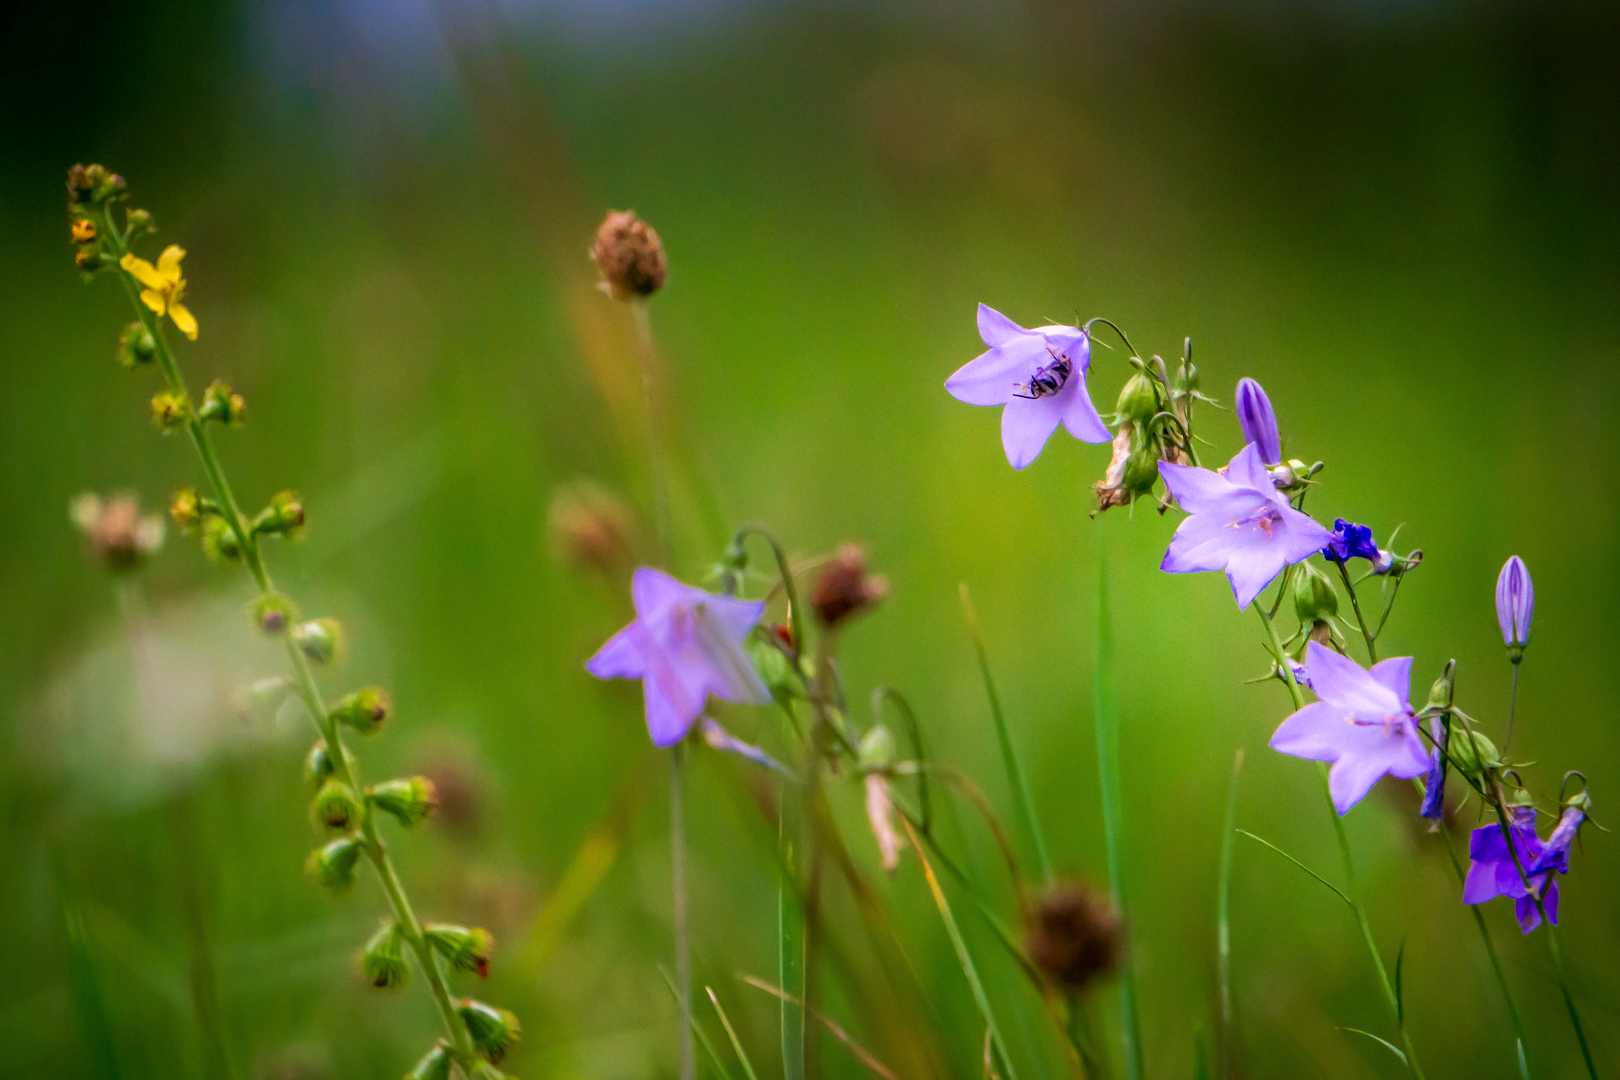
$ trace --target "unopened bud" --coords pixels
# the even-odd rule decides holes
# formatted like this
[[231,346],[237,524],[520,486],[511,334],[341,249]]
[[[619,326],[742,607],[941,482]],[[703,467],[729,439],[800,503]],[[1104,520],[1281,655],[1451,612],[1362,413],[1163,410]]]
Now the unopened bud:
[[1317,620],[1312,625],[1307,635],[1307,639],[1325,647],[1332,647],[1334,639],[1334,633],[1332,624],[1325,620]]
[[1139,372],[1129,378],[1120,392],[1116,407],[1116,413],[1138,425],[1144,425],[1161,410],[1154,382],[1146,374]]
[[1106,897],[1079,883],[1060,883],[1038,898],[1030,912],[1027,930],[1029,958],[1035,966],[1051,983],[1068,990],[1077,990],[1111,973],[1117,968],[1123,947],[1121,920]]
[[[758,636],[752,635],[744,641],[744,650],[762,682],[780,700],[782,696],[791,694],[795,684],[790,661],[781,648]],[[780,642],[783,638],[776,636],[773,628],[772,633]]]
[[1499,753],[1493,742],[1481,733],[1473,732],[1471,740],[1467,731],[1454,726],[1447,747],[1450,757],[1459,770],[1467,774],[1474,775],[1486,769],[1494,768],[1500,764]]
[[241,545],[235,532],[221,517],[211,516],[205,519],[202,531],[202,544],[205,554],[213,560],[225,562],[234,561],[241,556]]
[[428,923],[423,926],[424,939],[454,969],[487,978],[494,942],[492,935],[480,928],[469,928],[452,924]]
[[1449,707],[1453,699],[1455,670],[1456,660],[1452,660],[1447,663],[1440,677],[1435,680],[1431,687],[1427,703],[1429,709],[1444,709]]
[[1293,590],[1294,608],[1301,623],[1313,623],[1336,617],[1338,612],[1338,600],[1332,583],[1325,574],[1308,563],[1300,563],[1297,567]]
[[131,239],[132,237],[156,231],[152,216],[147,210],[138,208],[129,211],[126,219]]
[[613,211],[608,214],[598,230],[590,254],[601,275],[603,288],[616,299],[623,300],[651,295],[663,286],[667,277],[667,261],[664,249],[655,230],[630,211]]
[[367,801],[377,809],[390,814],[408,829],[435,812],[439,805],[437,792],[434,783],[426,777],[418,776],[406,779],[396,779],[368,787],[366,791]]
[[98,233],[95,223],[87,218],[77,218],[72,222],[70,231],[73,241],[79,244],[87,244],[95,241]]
[[299,624],[292,629],[293,639],[303,654],[313,663],[324,666],[334,663],[343,653],[344,635],[340,624],[333,618],[320,618]]
[[195,488],[187,487],[179,490],[172,499],[169,514],[181,531],[188,532],[197,527],[201,520],[203,513],[213,509],[212,502],[201,497]]
[[296,616],[296,610],[290,600],[278,594],[265,594],[255,600],[252,610],[253,621],[263,632],[274,635],[282,633]]
[[290,491],[283,491],[272,497],[268,506],[255,517],[250,526],[250,531],[256,535],[265,534],[284,534],[293,532],[305,524],[305,513],[301,502],[296,494]]
[[1122,487],[1133,496],[1140,496],[1150,493],[1159,476],[1158,467],[1158,458],[1151,447],[1144,445],[1129,454],[1125,462],[1122,478]]
[[875,606],[889,594],[887,577],[867,575],[864,554],[861,548],[850,543],[840,548],[835,558],[823,567],[812,585],[810,601],[818,621],[828,629],[836,628],[854,616]]
[[361,966],[367,980],[376,988],[396,988],[405,986],[410,974],[410,968],[404,953],[404,935],[398,924],[391,919],[386,921],[365,945],[361,958]]
[[198,418],[204,421],[216,421],[230,425],[238,425],[245,421],[246,402],[242,396],[233,392],[228,384],[221,380],[217,379],[205,389],[201,407],[198,411]]
[[336,772],[336,766],[325,740],[320,738],[311,748],[305,758],[303,772],[306,782],[313,786],[322,784]]
[[334,840],[313,851],[306,862],[306,871],[321,885],[335,891],[342,891],[354,885],[355,867],[363,851],[363,841],[357,836],[352,835]]
[[449,1046],[442,1040],[420,1059],[404,1080],[451,1080],[452,1053]]
[[345,696],[332,706],[328,714],[333,721],[349,726],[362,735],[376,734],[391,712],[391,701],[387,691],[379,686],[367,686]]
[[887,727],[878,723],[865,733],[859,744],[859,767],[865,771],[884,771],[891,768],[896,758],[896,743],[894,737]]
[[184,425],[191,417],[191,407],[184,394],[164,391],[154,395],[151,401],[151,416],[153,423],[166,433]]
[[477,1051],[492,1063],[497,1064],[506,1056],[511,1047],[520,1038],[520,1026],[516,1016],[509,1012],[469,998],[464,998],[457,1003],[456,1008]]
[[329,778],[321,787],[312,801],[310,811],[312,819],[319,825],[329,829],[347,829],[360,818],[362,810],[359,800],[351,787],[334,778]]

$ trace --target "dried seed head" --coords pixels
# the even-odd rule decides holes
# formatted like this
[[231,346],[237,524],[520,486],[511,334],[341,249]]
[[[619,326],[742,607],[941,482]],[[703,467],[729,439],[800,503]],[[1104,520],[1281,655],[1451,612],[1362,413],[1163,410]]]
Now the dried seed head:
[[1027,930],[1029,955],[1032,962],[1054,985],[1070,990],[1077,990],[1114,971],[1118,965],[1123,945],[1121,922],[1107,898],[1081,883],[1065,882],[1055,886],[1037,900],[1030,914]]
[[610,491],[588,480],[558,486],[552,497],[548,512],[548,533],[553,554],[561,562],[574,567],[590,568],[611,574],[627,566],[633,555],[634,520],[628,506]]
[[639,296],[650,296],[664,285],[667,275],[667,262],[664,249],[655,230],[630,211],[610,211],[600,226],[590,253],[603,280],[603,286],[615,299],[626,300]]
[[840,548],[835,559],[823,567],[812,586],[811,604],[819,622],[828,629],[835,628],[852,617],[876,605],[889,594],[887,577],[867,575],[864,552],[857,545],[847,544]]

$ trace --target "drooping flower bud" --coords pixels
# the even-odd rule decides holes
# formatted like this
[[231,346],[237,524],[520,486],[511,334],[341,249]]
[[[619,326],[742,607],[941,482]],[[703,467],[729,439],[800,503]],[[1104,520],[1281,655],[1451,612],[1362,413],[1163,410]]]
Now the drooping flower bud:
[[296,617],[296,609],[289,599],[278,594],[264,594],[255,600],[252,607],[252,617],[255,624],[266,634],[277,635],[285,631],[287,627]]
[[1526,872],[1533,875],[1556,869],[1562,872],[1567,872],[1568,852],[1581,826],[1586,819],[1591,805],[1590,795],[1584,790],[1564,801],[1564,808],[1557,825],[1547,840],[1543,850]]
[[450,1080],[451,1076],[452,1056],[450,1048],[442,1039],[415,1065],[404,1080]]
[[198,411],[198,418],[204,421],[216,421],[230,425],[239,425],[245,421],[245,399],[232,391],[229,385],[222,380],[217,379],[205,389],[201,406]]
[[667,261],[664,249],[655,230],[630,211],[611,211],[598,229],[590,254],[600,273],[604,290],[618,300],[650,296],[664,285],[667,275]]
[[306,871],[320,884],[335,891],[343,891],[353,885],[356,865],[363,851],[364,843],[360,837],[352,835],[333,840],[312,852],[306,863]]
[[139,321],[127,325],[121,334],[116,352],[116,357],[120,365],[128,369],[133,369],[142,364],[148,363],[154,358],[156,350],[156,342],[149,330]]
[[1153,380],[1143,372],[1137,372],[1128,379],[1121,391],[1115,408],[1119,416],[1137,425],[1144,425],[1160,411],[1160,401]]
[[554,558],[568,566],[593,569],[606,574],[615,574],[630,564],[634,557],[634,518],[624,502],[606,489],[587,480],[557,487],[551,498],[547,520],[550,544]]
[[1159,476],[1158,459],[1151,446],[1145,445],[1130,453],[1125,462],[1122,480],[1123,487],[1133,498],[1150,494]]
[[469,928],[453,924],[429,923],[423,926],[424,938],[433,949],[440,954],[451,967],[459,971],[476,974],[481,978],[487,978],[494,942],[492,935],[480,928]]
[[359,800],[352,788],[334,777],[327,780],[318,791],[310,806],[311,819],[319,826],[334,830],[347,829],[361,817],[362,809]]
[[91,492],[75,497],[70,506],[69,515],[84,533],[90,552],[101,565],[110,570],[122,571],[136,568],[161,548],[166,533],[161,515],[140,515],[138,502],[133,495],[118,495],[105,502]]
[[151,416],[153,423],[167,434],[187,423],[191,415],[191,406],[183,394],[162,390],[151,399]]
[[1259,384],[1251,378],[1243,378],[1238,383],[1236,393],[1236,410],[1245,442],[1256,444],[1263,462],[1269,466],[1281,463],[1280,435],[1275,415],[1267,396]]
[[325,739],[320,739],[314,743],[305,758],[303,771],[306,782],[312,785],[319,785],[335,774],[336,768]]
[[1337,617],[1338,607],[1336,592],[1331,581],[1319,570],[1309,563],[1300,563],[1297,567],[1293,590],[1294,608],[1301,623],[1313,624]]
[[273,496],[268,506],[257,515],[250,524],[250,530],[256,535],[291,533],[305,524],[305,513],[301,502],[296,494],[291,491],[282,491]]
[[346,725],[363,735],[376,734],[391,713],[391,700],[386,690],[379,686],[366,686],[345,696],[332,706],[328,714],[333,721]]
[[402,987],[407,983],[410,973],[410,967],[404,952],[404,935],[401,927],[393,919],[385,921],[379,929],[366,944],[361,959],[361,966],[367,980],[375,987],[381,989]]
[[851,618],[875,606],[889,594],[887,577],[867,575],[864,552],[854,544],[844,544],[839,550],[835,558],[821,569],[812,586],[810,600],[812,608],[820,624],[830,630],[838,627]]
[[456,1008],[476,1049],[492,1063],[499,1064],[520,1036],[520,1026],[516,1016],[509,1012],[469,998],[464,998],[457,1003]]
[[1081,989],[1101,977],[1109,975],[1117,968],[1123,946],[1121,920],[1106,897],[1080,883],[1067,882],[1058,884],[1037,899],[1030,912],[1027,928],[1028,954],[1035,967],[1056,986],[1072,991]]
[[1528,645],[1534,608],[1534,589],[1528,570],[1523,561],[1516,555],[1509,558],[1500,571],[1496,589],[1496,605],[1500,628],[1512,662],[1516,664],[1521,661],[1524,647]]
[[343,653],[344,637],[341,625],[334,619],[327,617],[308,621],[295,626],[292,631],[294,642],[311,662],[323,666],[332,664]]
[[368,787],[366,793],[367,800],[377,809],[388,813],[406,827],[412,827],[435,812],[439,805],[437,792],[432,781],[425,777],[416,777],[396,779]]
[[216,561],[231,562],[241,557],[241,548],[237,535],[222,517],[210,516],[205,518],[202,533],[202,546],[206,556]]

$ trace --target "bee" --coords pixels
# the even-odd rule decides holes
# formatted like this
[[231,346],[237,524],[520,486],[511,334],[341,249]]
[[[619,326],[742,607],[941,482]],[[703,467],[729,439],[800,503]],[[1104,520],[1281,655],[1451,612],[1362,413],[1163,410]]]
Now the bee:
[[1052,363],[1038,367],[1028,382],[1014,384],[1014,397],[1030,400],[1035,400],[1056,395],[1065,385],[1073,370],[1073,364],[1066,353],[1056,353],[1049,344],[1047,350],[1053,359]]

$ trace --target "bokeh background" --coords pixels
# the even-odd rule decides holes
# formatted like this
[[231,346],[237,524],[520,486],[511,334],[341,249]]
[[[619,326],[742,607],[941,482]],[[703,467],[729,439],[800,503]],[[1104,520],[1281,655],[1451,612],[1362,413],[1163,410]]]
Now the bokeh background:
[[[545,525],[557,486],[586,478],[620,495],[650,534],[650,484],[629,314],[594,288],[586,247],[605,209],[634,207],[662,233],[673,271],[652,307],[681,461],[674,503],[676,569],[701,580],[734,526],[758,518],[803,559],[856,540],[893,583],[889,603],[846,634],[840,659],[856,710],[879,682],[909,694],[937,757],[970,771],[1009,821],[1011,805],[956,592],[968,582],[1056,859],[1067,873],[1106,883],[1091,712],[1099,571],[1111,585],[1137,967],[1151,1075],[1186,1076],[1214,1037],[1214,901],[1224,799],[1234,751],[1244,749],[1239,821],[1332,876],[1337,861],[1312,767],[1265,749],[1287,699],[1265,673],[1259,630],[1216,575],[1174,579],[1156,571],[1175,516],[1087,513],[1107,452],[1060,435],[1025,473],[1006,466],[995,413],[954,403],[940,382],[978,351],[973,305],[983,300],[1025,323],[1106,315],[1172,361],[1189,334],[1212,397],[1252,374],[1271,392],[1290,454],[1327,463],[1313,509],[1394,529],[1428,556],[1403,593],[1385,649],[1415,655],[1416,695],[1455,656],[1462,703],[1500,735],[1510,679],[1491,608],[1496,568],[1512,552],[1529,562],[1539,599],[1513,747],[1549,800],[1564,769],[1587,771],[1601,822],[1620,774],[1609,665],[1620,643],[1616,525],[1620,76],[1616,8],[1586,3],[897,3],[250,0],[237,3],[19,5],[1,14],[0,309],[4,750],[0,757],[0,1071],[6,1075],[309,1078],[402,1074],[436,1030],[426,994],[369,991],[354,959],[384,905],[369,881],[336,903],[305,880],[304,719],[245,722],[226,705],[232,687],[280,668],[248,626],[246,576],[211,565],[180,535],[141,573],[115,581],[90,561],[65,509],[76,492],[133,490],[154,506],[200,476],[188,447],[147,422],[154,377],[112,363],[125,298],[74,274],[62,207],[65,167],[96,159],[125,174],[167,241],[182,242],[201,339],[179,349],[195,388],[221,374],[249,399],[251,423],[220,435],[227,467],[249,504],[294,486],[311,513],[305,540],[269,551],[274,574],[307,612],[344,619],[354,646],[329,687],[385,682],[399,707],[392,729],[359,747],[368,776],[425,769],[447,794],[442,818],[391,846],[424,914],[487,924],[502,945],[485,996],[518,1010],[527,1034],[509,1069],[529,1078],[673,1076],[676,1016],[662,978],[670,931],[665,765],[647,749],[634,686],[593,683],[580,664],[625,617],[624,583],[557,561]],[[1242,1075],[1348,1077],[1395,1074],[1388,1051],[1339,1027],[1390,1031],[1354,927],[1333,897],[1271,852],[1238,839],[1232,949]],[[1349,817],[1378,943],[1403,961],[1408,1019],[1431,1077],[1510,1074],[1506,1017],[1450,870],[1404,792],[1387,783]],[[851,783],[834,790],[849,847],[891,914],[914,974],[892,985],[878,978],[847,899],[829,910],[848,958],[827,977],[826,1008],[905,1075],[978,1075],[982,1028],[913,859],[885,878]],[[689,798],[698,977],[717,989],[764,1075],[776,1069],[773,1001],[735,976],[775,977],[772,834],[738,762],[698,753]],[[1563,893],[1564,939],[1600,1063],[1620,1061],[1620,860],[1612,837],[1589,830]],[[1529,1022],[1532,1067],[1549,1078],[1579,1069],[1546,954],[1499,903],[1486,910]],[[958,907],[1025,1075],[1061,1075],[1044,1016],[959,894]],[[1012,919],[991,840],[966,811],[950,837]],[[1092,386],[1105,411],[1125,376],[1121,354],[1098,350]],[[730,710],[736,733],[779,745],[768,711]],[[1206,412],[1217,458],[1238,448],[1231,415]],[[856,1075],[854,1059],[824,1039],[825,1074]]]

